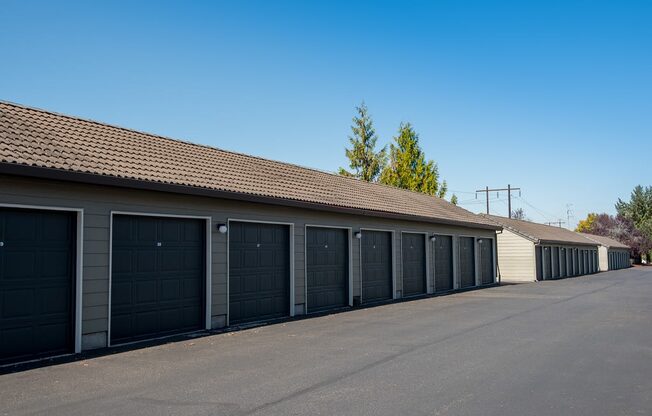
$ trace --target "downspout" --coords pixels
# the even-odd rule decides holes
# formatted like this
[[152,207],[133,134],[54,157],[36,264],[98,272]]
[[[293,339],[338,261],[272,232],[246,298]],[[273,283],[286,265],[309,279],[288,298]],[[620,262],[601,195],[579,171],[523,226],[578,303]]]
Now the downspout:
[[[501,283],[501,274],[499,265],[498,246],[498,237],[496,237],[496,249],[495,247],[496,252],[495,253],[496,267],[498,274],[498,284],[500,287]],[[501,234],[503,233],[503,229],[501,229],[496,231],[496,235]]]

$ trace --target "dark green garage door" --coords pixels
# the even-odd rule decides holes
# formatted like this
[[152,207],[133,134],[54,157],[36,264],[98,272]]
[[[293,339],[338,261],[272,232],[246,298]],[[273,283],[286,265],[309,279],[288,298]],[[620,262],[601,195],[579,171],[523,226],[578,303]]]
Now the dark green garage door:
[[290,316],[290,248],[289,227],[285,225],[241,222],[231,222],[229,228],[229,324],[238,324],[266,320]]
[[459,248],[460,270],[461,287],[466,288],[475,286],[475,262],[474,241],[474,237],[459,237]]
[[308,227],[306,234],[306,249],[307,257],[306,261],[307,277],[307,307],[309,312],[321,311],[349,306],[349,234],[347,230],[330,228]]
[[362,287],[362,302],[366,303],[392,299],[393,284],[392,263],[392,245],[391,238],[392,234],[388,232],[366,230],[362,232],[361,247]]
[[425,235],[413,233],[402,233],[402,265],[403,287],[403,296],[412,296],[426,293],[426,265],[425,242]]
[[72,352],[74,335],[75,241],[76,227],[74,214],[64,212],[6,209],[0,209],[0,364]]
[[111,342],[115,344],[197,330],[204,327],[205,307],[205,224],[204,220],[142,216],[114,215],[113,220],[113,233],[111,301]]
[[453,245],[451,236],[436,235],[433,246],[433,250],[435,287],[435,292],[444,292],[454,290],[454,277],[453,254]]
[[543,250],[542,246],[537,245],[536,247],[535,245],[535,252],[536,274],[536,280],[541,281],[545,279],[544,275],[542,274],[544,273],[543,268]]
[[547,246],[544,246],[542,250],[543,256],[543,274],[544,280],[548,280],[552,279],[552,258],[551,248]]
[[494,283],[494,279],[493,248],[493,239],[483,238],[485,239],[478,239],[479,252],[480,260],[480,272],[481,284],[485,285]]

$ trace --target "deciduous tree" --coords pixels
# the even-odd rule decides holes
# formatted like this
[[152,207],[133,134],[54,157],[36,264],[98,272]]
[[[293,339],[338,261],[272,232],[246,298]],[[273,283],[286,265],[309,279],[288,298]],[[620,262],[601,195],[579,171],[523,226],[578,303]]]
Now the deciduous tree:
[[518,208],[514,210],[513,209],[511,216],[514,219],[521,220],[525,220],[525,221],[529,220],[527,217],[523,208]]
[[591,230],[593,226],[593,224],[598,214],[594,213],[589,213],[586,219],[582,220],[580,220],[577,226],[575,231],[580,232],[591,233]]

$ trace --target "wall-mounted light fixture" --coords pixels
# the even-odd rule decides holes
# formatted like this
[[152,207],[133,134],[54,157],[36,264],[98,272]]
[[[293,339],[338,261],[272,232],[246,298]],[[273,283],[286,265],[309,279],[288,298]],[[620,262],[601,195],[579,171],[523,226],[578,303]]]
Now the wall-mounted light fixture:
[[361,239],[362,237],[362,233],[360,231],[356,231],[354,235],[356,239]]
[[217,229],[221,234],[225,234],[228,230],[228,228],[226,224],[218,224]]
[[430,241],[433,242],[435,242],[437,238],[436,239],[436,235],[431,235],[430,237]]
[[478,241],[478,244],[482,244],[483,242],[482,238],[481,240],[480,238]]

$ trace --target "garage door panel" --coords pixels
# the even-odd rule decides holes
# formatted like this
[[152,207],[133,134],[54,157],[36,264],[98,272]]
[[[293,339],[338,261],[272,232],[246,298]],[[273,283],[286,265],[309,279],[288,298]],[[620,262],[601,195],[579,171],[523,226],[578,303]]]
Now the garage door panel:
[[425,234],[402,233],[402,259],[403,295],[406,296],[425,294],[427,290],[426,283],[426,267],[425,244]]
[[45,278],[56,278],[70,276],[73,268],[72,255],[68,250],[59,250],[49,249],[41,252],[41,260],[37,262],[43,265],[47,265],[47,267],[42,267],[40,275]]
[[475,262],[474,241],[474,237],[459,237],[459,246],[460,268],[461,287],[464,288],[475,286]]
[[[157,273],[157,260],[156,251],[153,249],[136,249],[134,253],[136,260],[136,267],[135,272],[140,273]],[[131,269],[131,264],[129,270]]]
[[[19,245],[26,242],[31,243],[37,239],[41,245],[44,241],[45,236],[38,232],[39,227],[38,223],[43,221],[43,217],[28,210],[22,211],[7,211],[5,210],[3,215],[5,219],[4,224],[4,239],[10,241],[14,244]],[[59,220],[56,216],[54,221]]]
[[67,287],[57,286],[55,287],[49,287],[41,289],[38,294],[39,303],[41,306],[41,313],[48,314],[68,313],[68,309],[72,303],[72,294]]
[[494,283],[494,258],[493,256],[494,252],[493,239],[481,238],[477,240],[478,244],[480,260],[480,278],[481,284],[485,285]]
[[362,234],[362,251],[361,255],[362,271],[362,302],[365,303],[393,299],[392,249],[391,232],[365,230]]
[[307,261],[306,265],[307,275],[307,305],[309,312],[328,310],[348,306],[349,302],[349,262],[348,258],[349,248],[349,235],[347,230],[331,228],[308,227],[306,237],[306,245]]
[[[205,280],[205,238],[203,233],[190,233],[185,230],[204,230],[205,221],[195,219],[115,215],[113,226],[113,245],[111,319],[111,343],[120,343],[200,329],[203,327]],[[194,316],[186,320],[184,310],[192,308]]]
[[[168,220],[161,224],[161,230],[159,238],[162,242],[174,242],[178,244],[184,240],[184,236],[182,232],[183,228],[183,223],[175,220]],[[199,236],[195,235],[196,240]]]
[[140,245],[150,246],[152,242],[157,241],[158,231],[158,227],[157,227],[159,220],[153,217],[132,217],[131,220],[127,220],[135,230],[135,235],[133,230],[131,230],[130,240],[136,240],[135,242]]
[[75,254],[75,215],[67,212],[31,210],[27,209],[0,209],[0,239],[4,244],[0,251],[0,363],[31,359],[64,353],[72,351],[74,318]]
[[174,249],[162,249],[160,252],[160,269],[162,272],[177,271],[182,271],[186,270],[183,252],[182,250]]
[[436,235],[433,247],[433,259],[434,267],[435,289],[436,292],[442,292],[449,291],[454,289],[454,277],[453,254],[453,245],[451,236]]
[[22,250],[13,250],[9,248],[4,250],[6,254],[4,257],[2,264],[2,269],[3,279],[11,279],[20,280],[37,275],[37,269],[38,263],[37,258],[37,254],[32,251]]
[[181,283],[178,279],[162,280],[160,286],[160,296],[162,301],[183,299],[181,288]]
[[1,318],[4,319],[28,317],[34,312],[37,306],[35,302],[35,294],[36,290],[33,288],[24,288],[20,289],[5,289],[3,292],[2,301],[2,313]]
[[[289,227],[284,225],[241,222],[231,222],[229,229],[229,320],[231,324],[235,324],[282,317],[289,315],[290,270],[289,257],[290,253],[289,240]],[[277,302],[274,298],[281,298],[282,302]]]

